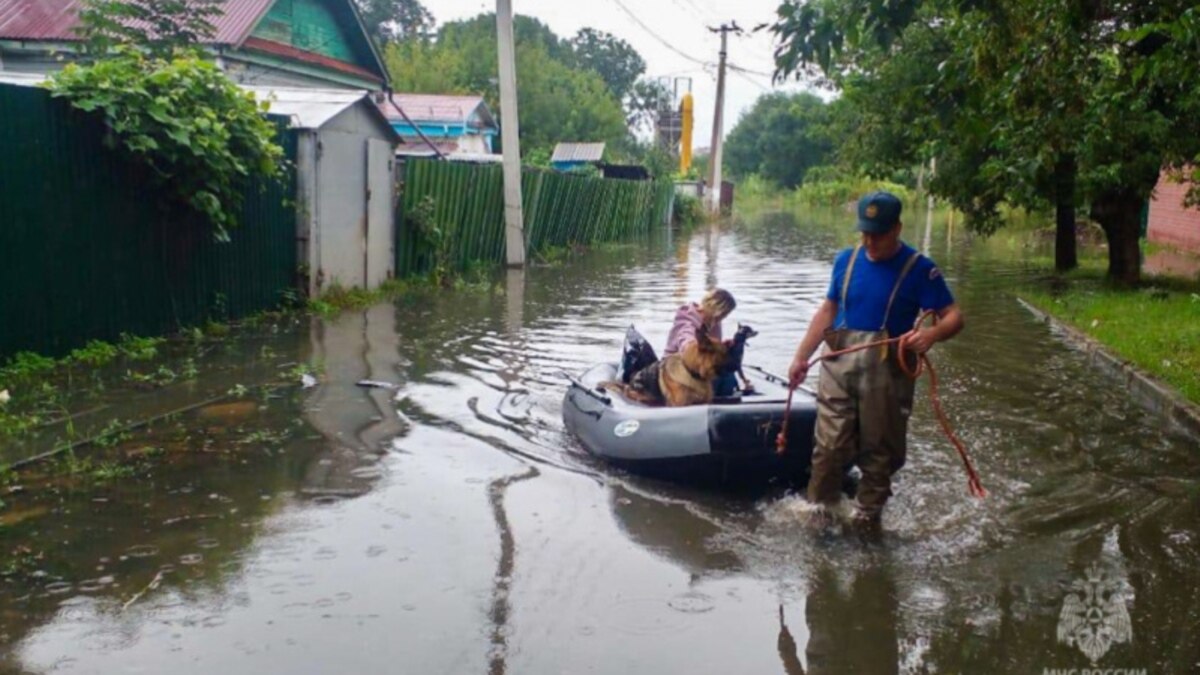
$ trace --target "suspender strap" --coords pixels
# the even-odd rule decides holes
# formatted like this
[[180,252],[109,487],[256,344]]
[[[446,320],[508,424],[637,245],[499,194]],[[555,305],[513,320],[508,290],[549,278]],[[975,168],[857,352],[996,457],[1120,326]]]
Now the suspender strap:
[[846,310],[848,295],[848,291],[855,264],[859,256],[862,246],[861,242],[855,246],[853,251],[846,270],[841,291],[840,306],[844,316],[846,316]]
[[887,322],[894,302],[902,283],[913,267],[914,267],[920,256],[919,252],[914,252],[905,263],[896,281],[891,293],[880,330],[885,330],[887,326]]

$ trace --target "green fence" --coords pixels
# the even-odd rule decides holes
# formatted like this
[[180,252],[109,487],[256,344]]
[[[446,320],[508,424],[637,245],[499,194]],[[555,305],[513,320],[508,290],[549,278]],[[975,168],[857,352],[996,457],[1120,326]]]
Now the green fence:
[[[450,252],[451,259],[460,271],[472,262],[498,263],[504,260],[504,212],[502,170],[499,165],[478,165],[421,159],[407,160],[402,175],[401,213],[397,218],[396,245],[396,272],[399,277],[428,271],[434,264],[430,230],[436,228]],[[521,177],[527,250],[535,252],[548,247],[613,241],[649,232],[666,222],[674,190],[670,182],[616,180],[525,169]]]
[[[141,168],[104,146],[105,126],[37,88],[0,85],[0,360],[23,349],[57,355],[93,339],[113,340],[123,333],[154,336],[211,319],[235,318],[279,305],[284,290],[295,286],[296,252],[294,208],[283,203],[294,195],[294,183],[249,187],[241,224],[227,244],[216,243],[204,225],[178,221],[160,211]],[[281,131],[281,138],[290,159],[295,157],[295,136]]]

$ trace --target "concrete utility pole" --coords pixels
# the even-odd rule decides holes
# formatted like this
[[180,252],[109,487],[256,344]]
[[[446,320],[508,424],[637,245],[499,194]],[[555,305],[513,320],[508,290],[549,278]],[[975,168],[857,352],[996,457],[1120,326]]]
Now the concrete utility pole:
[[506,260],[509,267],[522,267],[525,263],[525,242],[523,232],[523,220],[519,142],[519,132],[512,9],[511,0],[497,0],[496,18],[497,22],[499,73],[502,124],[501,137],[503,148],[503,173],[505,204],[506,242]]
[[737,26],[736,21],[732,21],[728,24],[723,24],[718,28],[708,28],[714,33],[719,32],[721,36],[716,99],[710,156],[710,170],[711,180],[709,192],[709,205],[712,213],[719,213],[720,207],[722,176],[723,146],[723,132],[722,134],[727,48],[727,35],[730,31],[739,33],[743,30]]

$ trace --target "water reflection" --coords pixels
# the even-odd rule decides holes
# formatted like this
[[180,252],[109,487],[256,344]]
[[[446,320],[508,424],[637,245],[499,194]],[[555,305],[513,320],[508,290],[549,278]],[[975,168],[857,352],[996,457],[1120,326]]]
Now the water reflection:
[[331,320],[313,320],[309,329],[309,343],[303,361],[322,365],[325,382],[315,387],[305,399],[304,419],[326,439],[326,447],[307,467],[302,494],[315,497],[352,497],[365,493],[380,476],[379,458],[407,428],[395,409],[393,388],[358,386],[360,381],[395,382],[400,374],[400,347],[397,329],[397,308],[390,304],[381,304],[362,311],[347,312]]
[[509,623],[510,611],[510,591],[515,570],[516,542],[504,504],[505,491],[513,484],[537,477],[539,473],[536,467],[530,467],[521,474],[502,477],[489,484],[488,494],[500,541],[500,553],[494,578],[495,582],[492,592],[492,603],[488,614],[492,624],[490,637],[491,647],[489,654],[489,674],[494,675],[503,675],[507,669],[508,636],[511,630]]
[[[245,366],[196,383],[195,390],[223,392],[240,383],[252,391],[185,414],[133,442],[166,448],[168,458],[134,481],[81,485],[53,481],[35,494],[4,493],[2,568],[16,568],[0,586],[0,668],[42,671],[73,664],[80,672],[111,672],[135,663],[155,672],[286,672],[407,669],[416,672],[1021,672],[1087,665],[1080,651],[1057,641],[1056,626],[1070,586],[1097,560],[1115,560],[1128,595],[1133,641],[1113,646],[1102,665],[1187,673],[1199,661],[1200,461],[1194,442],[1172,435],[999,291],[1023,273],[1020,263],[967,238],[935,214],[931,244],[971,321],[968,335],[936,349],[946,408],[978,462],[993,496],[982,504],[967,498],[957,461],[921,398],[912,423],[910,457],[880,539],[814,538],[799,530],[787,498],[756,504],[629,478],[589,459],[561,427],[562,369],[574,373],[617,354],[624,328],[635,322],[655,344],[663,344],[674,308],[718,281],[739,298],[738,315],[760,330],[747,360],[780,371],[827,288],[831,256],[853,236],[848,214],[767,213],[729,229],[599,251],[564,265],[505,272],[494,289],[426,293],[231,346],[206,358]],[[278,386],[281,373],[300,361],[324,365],[320,387]],[[392,382],[396,390],[357,388],[360,378]],[[846,222],[840,231],[818,220]]]
[[621,530],[633,542],[679,566],[693,578],[715,573],[730,573],[742,570],[742,563],[734,552],[722,546],[721,539],[727,530],[705,507],[693,501],[663,496],[651,497],[627,485],[615,483],[609,486],[610,507]]

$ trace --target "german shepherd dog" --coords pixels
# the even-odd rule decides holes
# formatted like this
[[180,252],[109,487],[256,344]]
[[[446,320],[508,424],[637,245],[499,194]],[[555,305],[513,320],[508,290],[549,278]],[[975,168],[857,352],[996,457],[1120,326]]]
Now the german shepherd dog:
[[730,344],[710,338],[707,328],[702,326],[696,331],[696,340],[690,342],[679,352],[663,358],[632,375],[628,384],[614,381],[602,383],[603,388],[619,392],[630,400],[650,405],[664,405],[672,407],[711,403],[713,396],[713,382],[727,364]]

